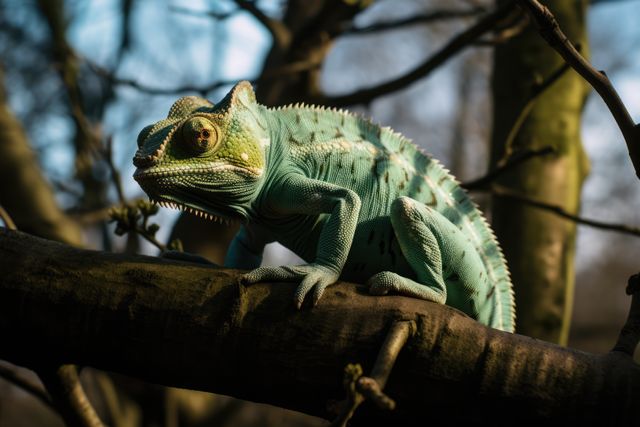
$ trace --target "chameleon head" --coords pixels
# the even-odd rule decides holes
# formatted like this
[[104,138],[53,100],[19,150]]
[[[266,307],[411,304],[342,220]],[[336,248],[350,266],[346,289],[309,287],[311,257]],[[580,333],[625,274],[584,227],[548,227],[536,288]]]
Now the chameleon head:
[[265,148],[268,135],[251,85],[245,81],[237,84],[221,102],[215,105],[204,99],[193,96],[184,97],[175,102],[170,110],[167,118],[142,129],[138,137],[138,149],[133,160],[136,170],[134,177],[152,201],[192,212],[207,218],[228,220],[245,219],[262,180],[265,164]]

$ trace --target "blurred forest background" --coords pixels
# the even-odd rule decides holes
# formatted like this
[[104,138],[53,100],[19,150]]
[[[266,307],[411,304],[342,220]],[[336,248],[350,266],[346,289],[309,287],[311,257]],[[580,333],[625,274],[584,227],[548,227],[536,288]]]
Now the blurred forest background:
[[[132,179],[136,135],[141,128],[164,117],[177,97],[195,93],[216,102],[240,79],[254,82],[259,102],[271,106],[300,101],[339,105],[361,113],[408,136],[443,163],[462,183],[486,175],[495,138],[496,82],[491,76],[512,74],[528,87],[549,75],[525,75],[494,58],[494,51],[520,39],[538,36],[523,16],[505,18],[475,37],[431,71],[419,71],[399,87],[358,98],[342,96],[409,74],[458,36],[496,10],[493,0],[384,0],[369,2],[326,0],[224,0],[220,1],[80,0],[0,0],[0,65],[3,87],[0,98],[0,202],[22,230],[75,245],[104,250],[158,254],[157,248],[135,235],[117,236],[107,214],[110,207],[146,197]],[[639,236],[578,225],[575,259],[575,296],[571,318],[568,346],[599,353],[610,349],[625,318],[630,301],[623,291],[628,277],[638,271]],[[619,131],[602,101],[592,93],[587,98],[579,129],[591,167],[582,188],[579,215],[611,223],[640,226],[640,190]],[[133,414],[113,425],[133,425],[142,418],[146,425],[173,425],[165,402],[209,414],[187,425],[311,425],[319,422],[287,412],[245,408],[248,404],[224,398],[148,387],[93,371],[86,379],[102,410]],[[637,122],[640,110],[639,1],[557,0],[585,13],[588,40],[580,44],[596,68],[606,70]],[[179,237],[187,250],[220,262],[235,230],[163,209],[153,220],[161,225],[156,238],[162,243]],[[0,379],[0,425],[57,425],[61,422],[23,392]],[[278,245],[270,245],[264,261],[272,264],[291,263],[294,256]],[[143,409],[126,412],[123,394],[114,392],[114,383]],[[491,201],[486,192],[471,193],[491,218]],[[544,109],[544,95],[537,101]]]

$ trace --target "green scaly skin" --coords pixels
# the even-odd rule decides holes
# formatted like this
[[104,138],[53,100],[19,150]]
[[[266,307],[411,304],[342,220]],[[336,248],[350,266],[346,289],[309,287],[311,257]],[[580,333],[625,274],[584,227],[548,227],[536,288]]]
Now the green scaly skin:
[[[183,97],[173,105],[167,118],[143,129],[138,138],[139,148],[133,160],[137,168],[134,177],[153,201],[217,220],[241,221],[243,225],[231,245],[225,263],[228,267],[253,269],[241,279],[247,284],[265,281],[299,281],[294,303],[300,308],[308,293],[316,305],[325,288],[340,279],[368,284],[371,294],[381,295],[393,292],[453,306],[483,323],[512,333],[515,323],[513,293],[506,264],[493,234],[481,214],[452,176],[434,160],[401,135],[347,112],[299,105],[270,109],[258,104],[249,82],[241,82],[216,106],[198,97]],[[305,260],[306,264],[296,266],[260,267],[264,245],[277,240]]]

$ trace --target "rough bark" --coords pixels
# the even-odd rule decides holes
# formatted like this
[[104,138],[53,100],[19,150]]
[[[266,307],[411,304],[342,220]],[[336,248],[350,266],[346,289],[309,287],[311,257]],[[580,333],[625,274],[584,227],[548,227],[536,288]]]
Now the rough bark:
[[[493,207],[493,225],[510,267],[515,288],[517,312],[517,331],[526,335],[563,344],[567,341],[572,310],[576,224],[544,211],[496,196]],[[537,150],[550,145],[556,154],[533,159],[503,175],[498,183],[528,197],[563,207],[567,212],[575,213],[579,208],[581,186],[589,167],[580,139],[580,123],[581,113],[588,91],[585,83],[576,73],[568,72],[538,98],[513,141],[512,150]],[[518,116],[531,95],[534,82],[550,75],[562,66],[564,60],[544,41],[532,24],[529,29],[496,49],[493,80],[494,112],[494,130],[492,140],[492,162],[494,166],[504,155],[508,136]],[[585,20],[586,1],[555,0],[545,2],[555,15],[564,31],[573,42],[581,45],[583,53],[587,51]]]
[[391,322],[398,320],[415,320],[418,330],[400,354],[385,390],[397,402],[397,410],[384,414],[364,404],[353,421],[356,426],[374,421],[389,425],[414,425],[438,422],[465,422],[515,425],[519,421],[546,420],[591,424],[623,424],[633,421],[640,392],[640,369],[629,356],[619,352],[598,356],[487,328],[451,308],[401,296],[371,297],[359,286],[342,282],[328,289],[319,306],[295,311],[292,300],[295,284],[264,284],[240,288],[236,283],[236,271],[159,260],[155,258],[81,250],[0,228],[0,333],[3,337],[0,358],[35,368],[44,362],[74,363],[122,373],[156,383],[215,392],[268,403],[328,418],[326,401],[341,398],[342,369],[349,362],[361,362],[368,373]]

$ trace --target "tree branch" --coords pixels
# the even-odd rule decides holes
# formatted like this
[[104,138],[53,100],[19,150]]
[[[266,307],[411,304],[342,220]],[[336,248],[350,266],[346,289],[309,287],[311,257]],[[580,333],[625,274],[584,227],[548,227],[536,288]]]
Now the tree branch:
[[361,27],[351,27],[345,30],[343,35],[356,35],[376,33],[389,30],[393,30],[413,25],[431,23],[435,21],[440,21],[470,17],[474,17],[487,11],[485,7],[476,5],[470,8],[461,10],[445,9],[439,9],[418,14],[397,20],[377,23]]
[[547,211],[577,223],[600,229],[619,232],[636,236],[640,236],[640,228],[621,224],[616,224],[608,223],[597,220],[589,219],[578,216],[567,211],[560,206],[546,203],[538,200],[533,199],[506,187],[497,185],[492,185],[490,190],[492,194],[499,197],[512,200]]
[[[621,424],[637,420],[636,402],[640,399],[640,368],[621,351],[599,356],[487,328],[449,307],[398,296],[372,297],[360,286],[342,282],[328,289],[318,307],[295,310],[291,303],[296,284],[261,284],[243,288],[236,284],[237,272],[151,258],[81,250],[0,228],[0,334],[3,338],[0,357],[22,365],[37,366],[45,359],[50,363],[75,363],[134,376],[156,383],[210,391],[294,409],[327,418],[326,400],[341,397],[341,371],[348,362],[356,362],[369,370],[391,324],[397,321],[415,321],[415,333],[399,355],[384,391],[398,403],[396,409],[386,413],[364,404],[351,425],[424,425],[424,421],[488,423],[509,407],[512,423],[537,421],[606,423],[614,417]],[[425,411],[425,407],[453,408],[457,411]]]
[[536,0],[517,0],[523,9],[527,10],[537,24],[540,34],[552,48],[556,50],[570,66],[584,78],[598,93],[609,109],[622,133],[627,145],[630,157],[634,167],[637,177],[640,178],[640,126],[635,123],[611,82],[603,71],[596,70],[578,51],[560,28],[558,23],[549,9],[542,5]]
[[351,94],[327,97],[317,100],[318,103],[336,106],[346,106],[367,103],[380,96],[399,90],[424,77],[444,63],[453,56],[471,44],[481,36],[494,28],[498,23],[509,15],[514,10],[514,3],[509,1],[481,19],[474,25],[449,41],[442,49],[411,71],[400,77],[373,87],[358,90]]
[[517,166],[533,158],[544,156],[555,152],[552,146],[545,146],[539,149],[522,150],[509,157],[508,161],[500,164],[483,176],[467,182],[461,183],[461,186],[468,190],[482,190],[488,187],[494,181],[505,173],[511,170]]

